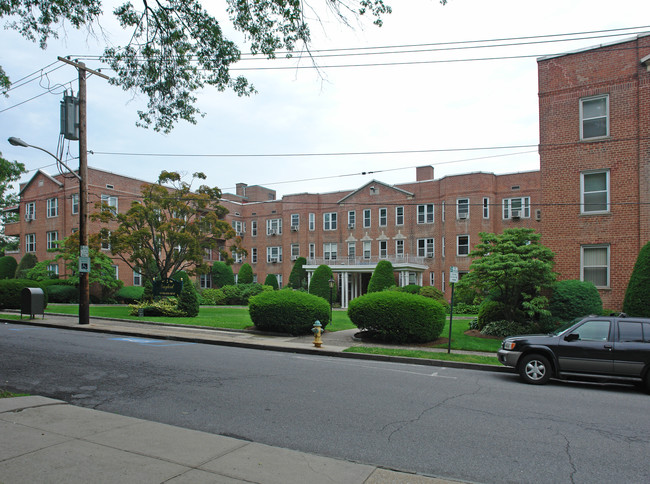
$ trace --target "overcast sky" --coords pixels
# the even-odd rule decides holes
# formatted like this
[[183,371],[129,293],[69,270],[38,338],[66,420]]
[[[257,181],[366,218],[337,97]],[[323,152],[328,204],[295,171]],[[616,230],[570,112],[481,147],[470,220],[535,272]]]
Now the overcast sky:
[[[137,113],[147,102],[96,77],[88,79],[88,142],[90,166],[154,182],[162,169],[186,172],[204,171],[208,184],[232,192],[237,182],[266,185],[281,194],[355,189],[374,178],[390,184],[414,181],[416,166],[434,165],[436,178],[475,171],[506,173],[539,169],[538,145],[537,57],[613,42],[650,29],[645,27],[612,38],[601,34],[575,35],[571,42],[558,42],[564,37],[507,41],[502,44],[530,44],[495,48],[456,49],[480,44],[420,45],[553,35],[641,27],[650,23],[650,2],[639,0],[501,0],[452,0],[444,7],[435,0],[387,1],[394,8],[380,29],[368,23],[351,29],[325,17],[324,25],[312,24],[313,50],[352,49],[364,55],[317,58],[322,70],[295,68],[310,65],[310,61],[241,61],[239,65],[259,92],[249,99],[207,88],[199,95],[201,110],[207,114],[195,126],[182,122],[168,135],[136,127]],[[0,151],[5,159],[22,161],[28,169],[57,173],[51,157],[37,150],[12,147],[5,139],[12,135],[53,152],[57,149],[59,130],[59,105],[64,87],[77,91],[76,70],[68,65],[10,91],[8,98],[0,98]],[[105,43],[68,28],[59,41],[50,41],[45,52],[10,30],[1,30],[0,63],[14,83],[56,61],[57,56],[99,55]],[[374,56],[359,48],[418,45],[422,53],[403,52],[416,47],[392,49],[400,53]],[[125,36],[109,17],[101,22],[110,41],[118,45]],[[67,155],[70,167],[77,168],[78,143],[72,142]],[[237,39],[224,16],[221,25]],[[87,60],[88,68],[101,68],[99,61]],[[248,51],[246,44],[239,44],[243,53]],[[294,67],[281,71],[271,67]],[[476,150],[475,148],[520,147]]]

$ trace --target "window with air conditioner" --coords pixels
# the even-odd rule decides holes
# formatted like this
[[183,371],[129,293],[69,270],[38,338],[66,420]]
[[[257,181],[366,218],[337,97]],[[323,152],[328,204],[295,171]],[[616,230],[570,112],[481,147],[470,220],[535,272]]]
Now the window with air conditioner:
[[434,238],[422,238],[417,240],[417,253],[418,257],[433,258],[434,256]]
[[459,198],[456,205],[457,211],[457,219],[464,220],[469,218],[469,208],[470,204],[468,198]]
[[348,211],[348,227],[349,229],[353,229],[355,228],[356,220],[356,211],[352,210],[353,211]]
[[503,199],[502,204],[502,217],[504,220],[511,219],[530,218],[531,212],[530,197],[518,197],[516,198]]
[[25,204],[25,220],[30,221],[35,219],[35,202],[30,202]]
[[275,263],[282,262],[282,247],[280,246],[270,246],[272,247],[267,247],[267,262],[271,263]]
[[278,218],[273,219],[266,219],[266,227],[267,235],[282,235],[282,219]]

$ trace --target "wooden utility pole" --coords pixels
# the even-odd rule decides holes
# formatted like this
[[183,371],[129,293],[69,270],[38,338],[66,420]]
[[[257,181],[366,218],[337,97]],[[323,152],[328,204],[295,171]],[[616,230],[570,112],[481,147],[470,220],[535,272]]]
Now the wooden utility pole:
[[[79,229],[80,261],[84,257],[88,257],[88,183],[87,144],[87,122],[86,109],[87,105],[86,88],[86,73],[89,72],[105,79],[110,79],[98,71],[87,68],[83,62],[75,62],[59,56],[59,60],[77,68],[79,75],[79,188],[79,218]],[[89,324],[89,308],[90,304],[89,283],[89,277],[90,263],[85,271],[79,270],[79,324]]]

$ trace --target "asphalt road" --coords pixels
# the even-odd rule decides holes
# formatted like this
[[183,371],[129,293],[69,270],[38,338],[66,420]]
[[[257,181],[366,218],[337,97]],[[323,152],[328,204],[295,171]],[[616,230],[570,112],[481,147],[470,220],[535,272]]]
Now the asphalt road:
[[650,483],[648,452],[650,448],[650,397],[631,387],[563,382],[537,387],[521,384],[514,375],[274,352],[89,333],[7,324],[0,324],[0,388],[61,399],[72,404],[313,453],[428,475],[488,483],[521,482],[540,483]]

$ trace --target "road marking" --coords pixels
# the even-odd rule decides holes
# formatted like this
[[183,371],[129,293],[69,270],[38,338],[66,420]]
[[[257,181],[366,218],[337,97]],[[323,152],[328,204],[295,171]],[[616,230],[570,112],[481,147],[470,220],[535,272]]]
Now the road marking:
[[122,337],[118,338],[111,338],[111,340],[118,341],[133,343],[150,346],[160,347],[167,346],[175,346],[192,345],[196,343],[188,342],[175,342],[171,343],[165,340],[147,339],[143,338],[127,337]]

